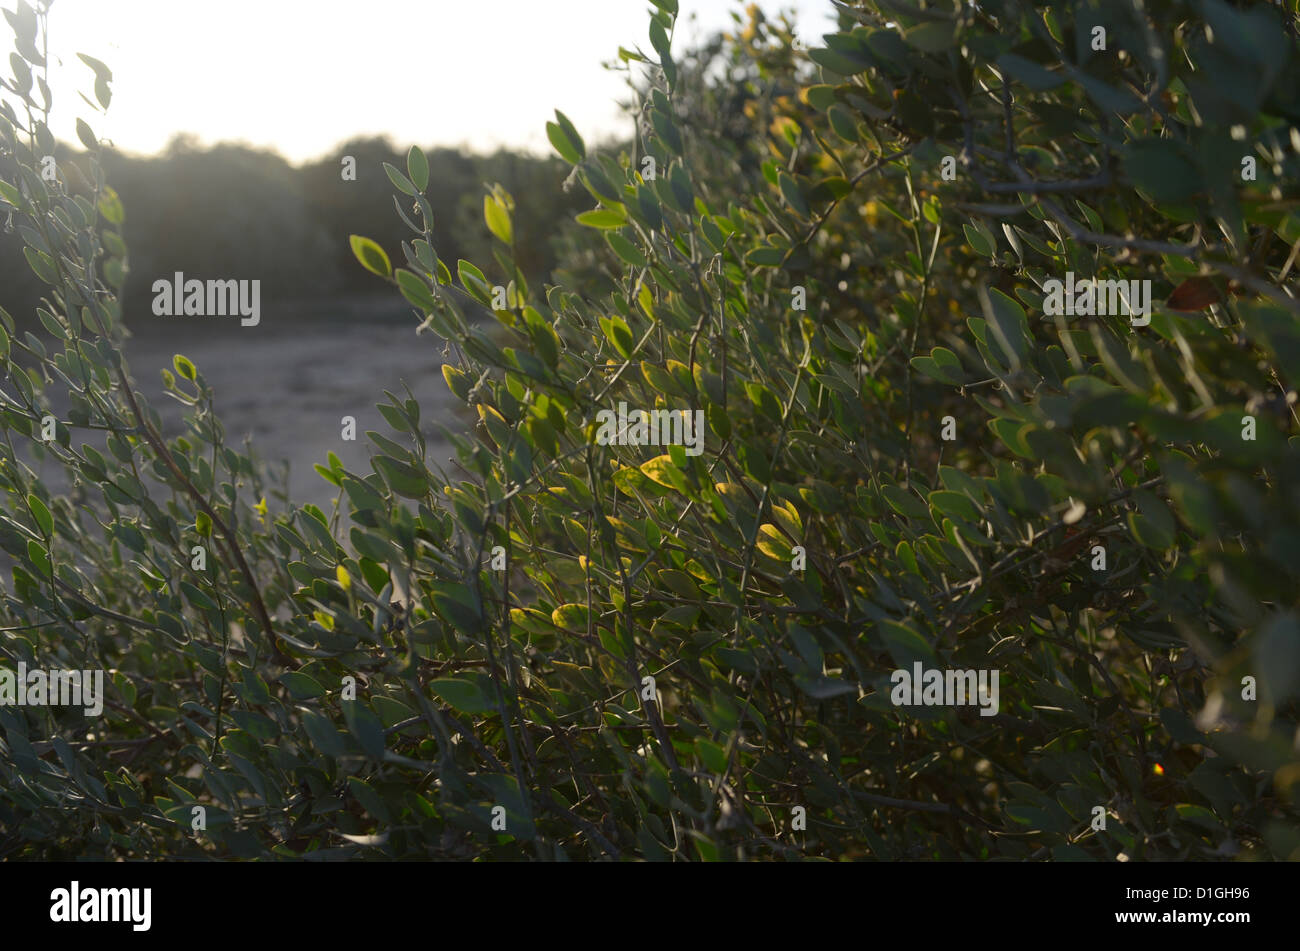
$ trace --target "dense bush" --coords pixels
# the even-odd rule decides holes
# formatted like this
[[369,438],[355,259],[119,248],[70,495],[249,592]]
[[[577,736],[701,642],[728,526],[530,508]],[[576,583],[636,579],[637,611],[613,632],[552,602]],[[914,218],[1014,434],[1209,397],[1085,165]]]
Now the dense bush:
[[[191,409],[188,436],[166,442],[118,354],[122,208],[100,176],[88,200],[35,173],[50,136],[34,106],[0,124],[17,169],[0,186],[47,293],[44,339],[7,333],[0,544],[13,560],[0,649],[11,663],[110,670],[105,714],[0,706],[0,853],[17,856],[822,858],[1300,858],[1296,700],[1300,687],[1300,474],[1294,431],[1300,333],[1293,275],[1300,241],[1300,62],[1295,17],[1270,4],[1179,1],[840,5],[840,29],[805,54],[787,28],[753,13],[740,36],[677,60],[669,47],[676,0],[658,0],[646,50],[624,50],[631,74],[640,139],[629,153],[591,152],[561,113],[547,131],[596,205],[567,239],[560,286],[533,288],[516,266],[515,200],[493,189],[483,207],[508,284],[497,290],[474,264],[439,260],[425,154],[413,148],[401,188],[414,231],[397,264],[364,236],[352,240],[359,261],[393,283],[452,351],[445,381],[481,420],[445,468],[429,456],[419,405],[388,393],[370,474],[318,467],[340,493],[335,511],[267,509],[257,468],[223,441],[202,373],[181,356],[166,379]],[[892,704],[890,672],[914,665],[1000,671],[1000,711]],[[1083,279],[1152,281],[1151,319],[1044,315],[1046,283]],[[699,409],[708,423],[702,449],[603,444],[600,412]],[[75,489],[54,497],[22,461],[27,450],[67,466]],[[51,441],[40,440],[48,385],[69,389],[73,407]],[[22,62],[41,68],[36,13],[11,16]],[[30,104],[24,75],[6,88]]]

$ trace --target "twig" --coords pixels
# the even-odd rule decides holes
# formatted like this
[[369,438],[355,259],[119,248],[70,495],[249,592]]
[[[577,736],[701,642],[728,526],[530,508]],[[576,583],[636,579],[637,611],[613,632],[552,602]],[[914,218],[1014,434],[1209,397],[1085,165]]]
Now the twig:
[[296,669],[297,663],[282,650],[257,583],[241,551],[238,538],[229,525],[215,511],[204,496],[176,464],[161,437],[146,419],[140,409],[119,358],[114,368],[137,425],[158,456],[174,477],[209,517],[225,538],[231,554],[250,589],[255,613],[266,634],[275,660],[283,666]]

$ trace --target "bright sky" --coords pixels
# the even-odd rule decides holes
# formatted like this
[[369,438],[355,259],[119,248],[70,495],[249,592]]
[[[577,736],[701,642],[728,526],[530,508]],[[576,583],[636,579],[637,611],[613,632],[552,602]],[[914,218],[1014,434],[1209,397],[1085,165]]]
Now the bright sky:
[[[647,50],[648,0],[219,0],[55,0],[50,13],[53,130],[60,139],[75,143],[75,117],[85,116],[98,136],[132,152],[157,152],[177,132],[196,132],[201,142],[236,141],[274,148],[295,162],[323,155],[354,134],[389,134],[397,144],[461,145],[485,151],[501,145],[547,151],[544,126],[559,107],[590,141],[624,126],[615,104],[623,94],[623,75],[600,68],[622,46]],[[682,0],[675,44],[732,25],[729,14],[744,7],[742,0]],[[758,0],[765,12],[794,11],[804,43],[815,43],[833,24],[831,0]],[[93,99],[93,74],[75,55],[78,51],[100,58],[114,71],[113,98],[107,117],[92,114],[77,92]],[[0,19],[0,53],[12,49],[9,25]],[[0,7],[13,9],[17,0],[0,0]]]

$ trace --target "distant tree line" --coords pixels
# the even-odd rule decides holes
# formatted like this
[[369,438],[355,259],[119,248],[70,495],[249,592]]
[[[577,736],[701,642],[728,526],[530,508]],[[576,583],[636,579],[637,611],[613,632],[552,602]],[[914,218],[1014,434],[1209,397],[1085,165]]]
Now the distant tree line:
[[[201,279],[221,277],[261,278],[264,300],[373,293],[383,288],[355,262],[347,241],[351,232],[372,236],[400,261],[403,225],[394,213],[393,195],[409,204],[382,170],[384,161],[404,169],[406,152],[383,137],[357,138],[315,161],[296,167],[274,152],[231,143],[201,148],[191,136],[177,136],[161,155],[142,157],[108,151],[103,164],[126,209],[125,238],[131,250],[125,295],[127,322],[140,329],[144,323],[131,315],[149,313],[153,281],[180,271]],[[515,216],[518,263],[530,283],[546,282],[557,261],[551,238],[557,227],[591,204],[584,191],[562,188],[568,170],[559,159],[534,157],[504,150],[487,155],[468,154],[452,147],[427,150],[431,170],[428,197],[440,231],[439,249],[454,272],[458,258],[490,262],[492,241],[483,219],[483,195],[488,185],[498,182],[514,195],[529,196]],[[24,264],[21,235],[0,220],[0,304],[17,317],[34,313],[41,281]],[[61,144],[55,151],[58,173],[76,189],[83,152]],[[344,179],[344,156],[355,158],[356,180]]]

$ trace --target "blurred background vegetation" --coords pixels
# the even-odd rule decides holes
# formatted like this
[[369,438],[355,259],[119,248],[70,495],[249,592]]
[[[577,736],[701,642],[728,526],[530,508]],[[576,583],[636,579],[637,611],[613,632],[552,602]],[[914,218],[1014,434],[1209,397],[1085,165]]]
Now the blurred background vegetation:
[[[345,141],[334,153],[296,167],[274,152],[231,143],[201,149],[192,137],[182,135],[158,156],[137,156],[108,150],[103,164],[127,211],[125,237],[130,250],[130,270],[124,294],[126,323],[135,335],[160,329],[150,310],[152,281],[182,270],[188,277],[261,279],[264,306],[285,305],[282,314],[292,317],[300,312],[292,303],[351,295],[376,296],[376,307],[391,309],[392,295],[354,262],[346,237],[351,233],[370,234],[393,254],[404,232],[392,209],[393,186],[381,169],[384,162],[403,168],[406,151],[382,136]],[[584,192],[562,188],[568,170],[558,158],[541,158],[504,150],[489,154],[468,154],[453,148],[430,148],[430,201],[442,231],[446,258],[490,261],[491,237],[481,217],[484,186],[498,182],[516,196],[526,196],[516,214],[520,266],[532,283],[547,280],[557,260],[551,239],[556,221],[569,220],[589,203]],[[9,231],[0,233],[0,306],[34,324],[41,283],[23,263],[21,237]],[[80,149],[61,144],[55,152],[58,165],[77,164]],[[356,159],[356,181],[343,180],[343,157]]]

